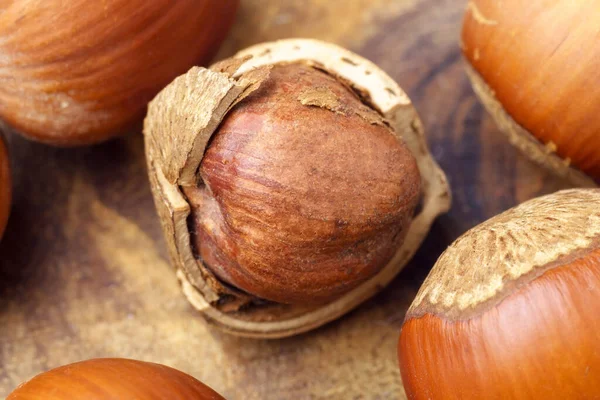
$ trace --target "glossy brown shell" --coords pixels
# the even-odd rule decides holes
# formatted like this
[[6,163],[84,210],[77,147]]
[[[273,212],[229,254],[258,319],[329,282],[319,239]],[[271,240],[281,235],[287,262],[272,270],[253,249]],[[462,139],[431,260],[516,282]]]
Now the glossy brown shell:
[[477,399],[484,398],[547,399],[594,398],[600,391],[600,355],[597,350],[600,339],[600,304],[598,295],[600,291],[600,189],[572,189],[531,200],[490,219],[461,236],[443,253],[427,278],[407,314],[399,342],[399,357],[404,385],[409,399]]
[[600,179],[600,116],[597,111],[600,106],[600,91],[597,85],[600,75],[598,64],[599,51],[593,38],[597,37],[600,20],[600,5],[597,1],[583,2],[544,0],[525,2],[517,0],[498,1],[492,0],[471,0],[468,4],[462,31],[462,50],[467,62],[467,71],[476,93],[511,143],[531,159],[578,186],[595,186],[593,178]]
[[105,358],[87,360],[59,367],[38,375],[21,385],[8,396],[6,400],[80,400],[84,399],[105,400],[121,400],[125,399],[148,400],[225,400],[210,388],[191,376],[169,367],[158,364],[126,359]]
[[142,120],[147,103],[163,87],[175,77],[194,65],[210,61],[233,21],[238,0],[180,0],[176,1],[162,0],[72,0],[68,1],[54,0],[17,0],[2,3],[0,17],[0,117],[12,127],[29,138],[54,145],[69,146],[95,143],[123,133]]
[[[450,207],[450,193],[445,176],[428,152],[420,121],[408,98],[392,79],[372,63],[348,51],[331,44],[305,39],[293,39],[258,45],[242,51],[233,58],[214,66],[211,70],[194,68],[167,87],[151,102],[144,129],[149,172],[156,205],[160,216],[171,256],[186,295],[190,301],[213,324],[231,333],[246,336],[269,338],[289,336],[315,328],[344,314],[376,293],[388,284],[412,256],[426,235],[434,218]],[[279,304],[247,305],[244,295],[224,287],[192,254],[187,223],[190,208],[179,187],[196,185],[198,168],[210,137],[231,106],[259,87],[264,75],[264,69],[259,67],[291,62],[300,62],[316,67],[345,82],[356,91],[365,102],[378,111],[388,120],[400,140],[404,140],[416,159],[421,174],[423,198],[421,208],[411,224],[404,242],[390,262],[375,276],[338,299],[319,306],[287,306]],[[237,304],[246,304],[241,309]]]

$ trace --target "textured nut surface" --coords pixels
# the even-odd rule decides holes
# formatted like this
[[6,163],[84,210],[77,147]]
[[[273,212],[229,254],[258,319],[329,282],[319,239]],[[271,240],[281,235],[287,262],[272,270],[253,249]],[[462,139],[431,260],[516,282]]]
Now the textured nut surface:
[[378,272],[389,261],[404,238],[420,193],[420,178],[415,159],[403,143],[398,140],[378,113],[363,104],[358,97],[334,78],[303,64],[291,64],[273,67],[268,78],[258,90],[238,104],[228,113],[207,149],[200,168],[201,187],[183,187],[193,207],[197,227],[196,244],[202,262],[220,278],[234,286],[259,297],[283,303],[312,303],[330,300],[355,287]]
[[2,6],[0,20],[0,117],[16,129],[31,138],[56,145],[76,145],[98,142],[125,131],[142,118],[148,101],[167,83],[193,65],[209,61],[226,33],[233,19],[238,1],[186,0],[177,1],[79,0],[68,1],[52,0],[43,1],[17,0]]
[[407,320],[402,329],[399,350],[403,382],[409,399],[479,399],[484,398],[557,399],[595,398],[600,391],[600,355],[598,351],[600,331],[598,294],[600,290],[600,249],[596,249],[566,261],[530,282],[514,290],[512,294],[494,307],[468,319],[449,320],[441,316],[429,314]]
[[600,246],[600,189],[572,189],[533,199],[492,218],[470,230],[454,242],[440,257],[422,286],[408,313],[411,318],[427,313],[444,315],[449,318],[461,318],[497,304],[514,290],[539,276],[546,271],[563,263],[578,254]]
[[600,106],[600,91],[596,83],[600,80],[600,70],[598,66],[599,49],[594,40],[597,36],[600,19],[600,5],[596,2],[574,2],[566,0],[544,0],[532,2],[513,0],[499,2],[491,0],[471,0],[467,8],[462,33],[462,49],[467,60],[490,88],[493,95],[517,124],[537,138],[546,148],[547,153],[556,153],[567,165],[571,164],[596,179],[600,178],[600,116],[597,111]]

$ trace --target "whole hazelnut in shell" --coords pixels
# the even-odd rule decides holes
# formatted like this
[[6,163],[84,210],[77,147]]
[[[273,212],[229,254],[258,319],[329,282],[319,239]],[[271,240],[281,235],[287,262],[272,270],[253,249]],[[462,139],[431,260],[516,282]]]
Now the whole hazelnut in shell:
[[248,336],[281,337],[311,329],[341,315],[385,286],[417,249],[434,217],[448,208],[450,199],[445,177],[428,153],[416,113],[400,88],[373,64],[341,48],[313,40],[287,40],[253,47],[208,69],[194,68],[174,81],[151,102],[145,123],[146,149],[153,192],[172,257],[188,299],[212,321],[230,332]]
[[104,358],[87,360],[59,367],[40,374],[22,384],[9,395],[6,400],[36,400],[40,399],[49,400],[121,400],[125,399],[148,400],[225,400],[210,388],[191,376],[169,367],[158,364],[127,359]]
[[210,61],[233,21],[239,0],[154,0],[150,1],[142,0],[16,0],[3,3],[0,18],[0,118],[17,131],[29,138],[53,145],[70,146],[96,143],[126,132],[142,120],[149,100],[172,79],[194,65]]
[[455,241],[441,256],[425,281],[407,314],[400,337],[398,351],[403,382],[409,399],[594,399],[600,395],[600,228],[600,189],[573,189],[530,200],[491,219],[474,228]]
[[595,1],[543,0],[521,1],[517,0],[469,0],[462,30],[462,50],[467,62],[467,71],[475,91],[500,128],[514,145],[530,158],[576,185],[594,187],[600,180],[600,86],[600,48],[597,44],[600,22],[600,3]]

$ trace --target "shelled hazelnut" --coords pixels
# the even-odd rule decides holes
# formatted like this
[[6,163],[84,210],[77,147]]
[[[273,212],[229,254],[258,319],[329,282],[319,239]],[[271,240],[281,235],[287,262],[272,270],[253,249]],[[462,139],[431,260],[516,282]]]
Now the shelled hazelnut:
[[374,64],[336,46],[312,40],[288,40],[255,46],[208,69],[194,68],[174,81],[151,102],[145,123],[146,151],[153,192],[174,263],[188,299],[213,323],[231,332],[247,336],[282,337],[311,329],[343,314],[381,289],[396,275],[418,247],[435,216],[448,209],[450,198],[445,176],[428,153],[416,112],[402,90]]

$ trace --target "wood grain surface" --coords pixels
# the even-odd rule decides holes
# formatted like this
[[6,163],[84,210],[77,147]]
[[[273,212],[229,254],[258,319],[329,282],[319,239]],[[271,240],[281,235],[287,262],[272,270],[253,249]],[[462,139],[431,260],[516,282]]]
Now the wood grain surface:
[[455,0],[349,0],[344,2],[317,0],[244,0],[234,29],[219,56],[224,57],[254,43],[288,37],[314,37],[340,44],[377,63],[409,93],[422,119],[433,154],[447,173],[453,189],[454,203],[451,212],[438,220],[417,256],[386,290],[345,317],[311,333],[284,340],[266,341],[235,338],[209,328],[182,296],[174,273],[168,264],[166,250],[151,197],[143,155],[142,135],[138,132],[103,145],[78,149],[56,149],[32,143],[11,134],[8,138],[14,172],[14,204],[5,237],[0,245],[0,397],[4,397],[19,383],[44,370],[82,359],[107,356],[132,358],[163,363],[194,375],[229,399],[405,399],[396,358],[396,345],[404,314],[429,269],[448,244],[472,226],[524,200],[566,186],[513,150],[477,101],[465,75],[458,40],[464,2]]

